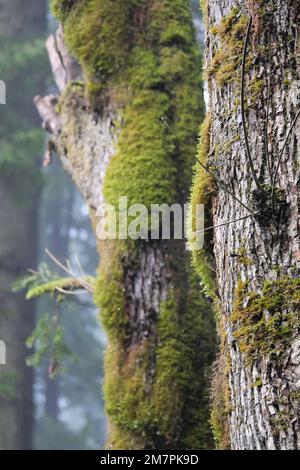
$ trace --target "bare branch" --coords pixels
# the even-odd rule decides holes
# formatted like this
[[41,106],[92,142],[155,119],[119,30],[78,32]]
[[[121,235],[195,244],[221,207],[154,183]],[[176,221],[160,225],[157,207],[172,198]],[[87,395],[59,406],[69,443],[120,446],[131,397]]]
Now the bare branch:
[[79,65],[76,61],[69,53],[65,45],[64,36],[63,31],[61,25],[55,34],[51,35],[48,39],[46,43],[46,47],[48,54],[50,63],[55,81],[60,92],[64,90],[67,85],[69,81],[79,81],[82,77],[81,70]]
[[59,116],[56,111],[56,106],[58,102],[59,98],[57,95],[51,94],[51,95],[43,97],[39,95],[35,96],[34,103],[43,122],[43,128],[51,134],[56,134],[58,131],[61,125]]
[[75,257],[75,261],[79,269],[79,271],[82,277],[86,276],[86,274],[83,269],[78,255],[76,253]]
[[231,221],[226,222],[216,225],[208,227],[199,231],[193,232],[196,234],[200,234],[210,230],[218,228],[232,224],[237,222],[259,214],[262,211],[257,211],[255,212]]
[[53,262],[69,275],[70,275],[72,278],[74,273],[70,270],[57,258],[51,253],[49,249],[45,249],[45,253],[51,258]]

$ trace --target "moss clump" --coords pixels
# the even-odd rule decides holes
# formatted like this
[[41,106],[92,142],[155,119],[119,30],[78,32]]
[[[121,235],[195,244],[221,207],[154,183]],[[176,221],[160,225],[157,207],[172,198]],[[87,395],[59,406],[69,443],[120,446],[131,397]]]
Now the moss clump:
[[247,28],[247,17],[241,14],[241,10],[237,7],[232,9],[228,15],[222,19],[219,25],[216,25],[211,28],[211,33],[219,37],[221,45],[215,52],[213,56],[212,61],[207,71],[208,79],[214,78],[219,86],[222,86],[233,83],[239,79],[238,72],[240,66],[242,62],[243,48],[244,44],[245,32]]
[[254,263],[253,259],[249,256],[247,251],[244,245],[242,245],[239,249],[237,254],[239,263],[246,267],[246,266],[250,266]]
[[299,326],[300,314],[300,278],[283,277],[275,281],[266,281],[263,286],[260,292],[250,292],[247,283],[239,282],[236,292],[235,304],[231,319],[233,323],[234,331],[234,336],[242,353],[244,353],[247,363],[250,364],[258,360],[263,356],[270,356],[275,360],[279,358],[288,346]]
[[169,299],[162,305],[161,314],[158,324],[158,335],[159,343],[156,350],[157,358],[155,382],[153,390],[154,410],[157,421],[160,425],[160,433],[167,437],[169,443],[176,443],[177,448],[198,449],[207,449],[212,447],[212,437],[209,425],[208,394],[207,380],[204,376],[205,367],[212,361],[214,346],[214,324],[209,306],[197,293],[198,283],[194,275],[190,275],[187,294],[188,302],[184,316],[181,315],[179,298],[183,295],[175,289],[169,295]]
[[170,108],[170,101],[164,93],[149,90],[145,90],[140,93],[124,111],[123,117],[124,123],[118,142],[118,149],[111,162],[106,175],[104,191],[107,202],[118,207],[119,197],[127,195],[129,207],[136,203],[143,204],[149,208],[151,204],[156,203],[160,204],[164,203],[171,204],[176,198],[175,192],[176,170],[175,163],[172,159],[172,153],[174,149],[172,138],[161,119],[162,116],[168,115]]
[[105,368],[106,378],[104,387],[104,391],[106,400],[106,410],[110,418],[112,425],[112,432],[110,433],[108,447],[118,450],[130,449],[134,450],[146,448],[155,448],[156,425],[153,413],[153,408],[150,397],[149,391],[146,387],[148,380],[148,373],[149,355],[146,344],[133,347],[129,350],[123,350],[118,343],[110,342],[105,358]]
[[66,42],[71,51],[75,54],[83,68],[87,84],[98,84],[98,91],[104,87],[107,83],[108,79],[118,72],[124,66],[130,47],[132,32],[132,23],[130,20],[133,6],[136,2],[132,0],[125,2],[106,0],[90,0],[76,2],[56,1],[53,7],[55,12],[63,23]]
[[77,3],[81,0],[50,0],[50,7],[52,12],[56,18],[60,21],[64,21],[68,15],[71,9],[75,4],[77,1]]
[[265,85],[265,81],[261,79],[258,79],[255,77],[251,79],[249,85],[249,93],[251,97],[251,102],[253,105],[257,104],[257,100],[261,98],[263,90]]
[[229,382],[230,358],[224,335],[223,334],[221,343],[220,352],[214,366],[214,370],[212,384],[212,398],[211,421],[211,426],[217,450],[230,450],[230,444],[229,418],[231,410],[231,402]]
[[[144,45],[133,49],[128,60],[128,65],[118,89],[119,97],[124,105],[122,116],[122,128],[119,138],[117,151],[107,172],[104,191],[107,201],[115,205],[121,195],[128,195],[128,204],[141,203],[149,208],[151,204],[172,204],[186,199],[186,189],[190,184],[197,130],[194,115],[203,115],[203,103],[200,87],[200,77],[198,71],[201,64],[199,53],[192,41],[187,39],[187,28],[182,21],[183,32],[179,39],[179,24],[173,20],[174,12],[169,12],[169,2],[155,2],[157,9],[159,5],[161,9],[156,11],[153,4],[151,11],[152,19]],[[166,37],[166,30],[162,28],[164,24],[174,33],[173,43],[170,36]],[[189,26],[190,36],[194,33]],[[179,48],[180,40],[184,45]],[[125,88],[124,82],[128,84]]]
[[108,327],[108,333],[113,335],[105,357],[106,381],[105,386],[106,406],[112,425],[109,446],[114,449],[204,449],[213,447],[212,437],[209,425],[208,389],[204,369],[212,358],[214,347],[214,324],[209,312],[209,305],[198,294],[196,276],[191,274],[185,295],[188,300],[186,305],[182,306],[183,296],[178,287],[170,291],[168,300],[162,303],[157,326],[157,341],[151,338],[143,343],[129,348],[121,348],[119,343],[114,341],[114,325]]
[[[192,187],[190,206],[191,215],[190,216],[191,232],[189,239],[192,249],[195,242],[195,233],[197,229],[196,224],[196,206],[203,203],[206,212],[205,221],[211,225],[210,209],[211,207],[211,200],[216,190],[215,182],[212,176],[198,163],[196,163]],[[205,239],[205,243],[203,248],[193,250],[193,263],[202,283],[204,293],[213,299],[216,297],[216,288],[213,267],[210,260],[211,256],[209,252],[210,240],[210,234],[208,233]],[[198,150],[198,158],[202,164],[207,164],[208,157],[210,150],[210,140],[211,118],[210,114],[207,114],[204,122],[201,128],[200,138]]]
[[125,271],[122,258],[124,247],[119,241],[112,240],[105,244],[105,254],[102,259],[100,272],[96,281],[94,297],[95,303],[101,310],[101,320],[109,336],[110,341],[115,344],[126,345],[129,337],[129,320],[126,314],[126,303],[124,281],[124,273]]
[[206,26],[207,25],[208,13],[208,1],[206,0],[200,0],[200,8],[202,12],[205,22]]

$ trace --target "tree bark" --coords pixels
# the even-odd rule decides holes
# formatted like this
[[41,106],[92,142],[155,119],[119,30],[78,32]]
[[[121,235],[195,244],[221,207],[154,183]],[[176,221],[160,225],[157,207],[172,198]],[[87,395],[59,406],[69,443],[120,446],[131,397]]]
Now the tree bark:
[[[187,198],[197,132],[197,122],[201,117],[203,100],[198,71],[199,60],[188,2],[163,0],[142,1],[138,6],[133,2],[92,1],[86,7],[74,1],[71,5],[61,1],[52,2],[55,11],[64,26],[47,44],[54,76],[62,94],[57,107],[51,106],[57,99],[36,97],[36,103],[45,125],[53,133],[49,146],[57,151],[65,169],[72,177],[88,204],[95,227],[99,224],[99,209],[105,201],[117,206],[118,196],[128,196],[128,203],[140,202],[149,208],[151,203],[183,203]],[[95,296],[109,339],[109,346],[106,356],[106,378],[105,387],[106,405],[110,420],[110,437],[108,446],[115,449],[161,448],[206,448],[212,445],[208,421],[207,379],[204,372],[212,357],[214,328],[209,305],[204,301],[191,271],[184,241],[138,240],[131,242],[120,240],[109,240],[98,244],[101,258],[100,274]],[[83,69],[83,82],[75,64],[68,55],[62,40],[63,33],[69,48],[77,57]],[[96,24],[101,24],[97,34],[93,32]]]
[[[210,220],[215,226],[249,215],[234,223],[213,229],[213,250],[217,297],[220,303],[223,343],[221,364],[227,364],[228,375],[222,391],[214,390],[214,396],[226,395],[224,388],[230,387],[227,403],[216,401],[214,412],[218,426],[219,444],[230,440],[232,449],[300,449],[300,408],[299,258],[299,159],[300,119],[290,128],[300,107],[299,85],[300,81],[299,53],[300,7],[298,2],[286,0],[254,1],[213,0],[206,3],[207,28],[206,47],[210,121],[209,142],[206,158],[208,164],[215,168],[219,178],[250,210],[248,210],[218,184],[210,201]],[[245,66],[245,115],[254,175],[246,149],[241,108],[242,61],[248,21],[252,17]],[[272,186],[278,165],[278,175],[275,181],[274,206],[272,202]],[[280,155],[287,136],[289,136],[281,160]],[[227,426],[229,422],[229,436],[224,436]],[[250,211],[260,213],[250,216]],[[268,171],[268,153],[270,162]]]

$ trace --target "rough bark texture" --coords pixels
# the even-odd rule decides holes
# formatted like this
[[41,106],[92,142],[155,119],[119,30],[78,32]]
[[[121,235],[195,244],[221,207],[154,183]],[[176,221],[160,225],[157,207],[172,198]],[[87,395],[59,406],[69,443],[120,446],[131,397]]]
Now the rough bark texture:
[[[273,175],[286,137],[300,105],[299,44],[300,20],[300,7],[298,2],[289,0],[255,1],[212,0],[206,3],[207,27],[206,49],[209,84],[209,109],[211,120],[209,139],[208,160],[217,170],[220,179],[253,211],[260,210],[260,214],[214,230],[213,246],[218,296],[220,300],[222,321],[227,344],[222,352],[227,364],[230,395],[226,418],[230,423],[231,449],[300,449],[300,350],[299,323],[299,247],[299,205],[300,159],[299,154],[300,120],[295,123],[279,166],[275,207],[272,217],[270,180],[268,169],[265,139],[265,131],[268,102],[268,74],[271,82],[269,101],[268,147]],[[243,135],[240,94],[242,55],[249,15],[253,17],[246,68],[246,116],[248,124],[249,142],[255,170],[260,186],[258,192],[251,172]],[[219,188],[212,199],[211,217],[214,225],[230,221],[250,213],[228,193]],[[221,415],[224,410],[214,410]]]
[[[22,48],[23,44],[33,44],[37,37],[46,32],[46,2],[38,0],[27,1],[25,9],[22,0],[0,1],[0,17],[1,61],[0,70],[1,78],[7,81],[7,106],[1,106],[1,117],[0,134],[1,138],[0,159],[0,194],[1,200],[0,217],[1,223],[0,234],[0,337],[6,342],[7,352],[7,364],[0,367],[0,450],[32,449],[33,413],[33,371],[25,366],[27,351],[25,345],[26,338],[31,334],[34,324],[34,303],[25,301],[23,294],[12,293],[12,283],[25,274],[28,268],[36,264],[37,260],[38,203],[40,188],[37,176],[36,154],[29,155],[30,137],[26,140],[26,131],[30,132],[39,120],[33,105],[30,87],[41,83],[40,62],[38,71],[32,67],[32,54],[27,56],[28,63],[20,67],[20,60],[11,66],[15,58],[17,48]],[[22,158],[18,160],[20,153],[20,144],[15,137],[22,134],[23,139]],[[30,69],[30,79],[25,84],[24,69]],[[25,59],[28,47],[24,51],[17,51]],[[10,50],[14,51],[11,55],[6,52]],[[18,95],[21,89],[23,94]]]
[[[57,151],[65,169],[72,177],[88,203],[95,226],[99,221],[97,211],[105,201],[117,205],[118,196],[128,196],[129,204],[140,202],[149,207],[150,203],[181,202],[185,200],[190,177],[197,131],[196,119],[201,118],[202,94],[196,70],[197,53],[188,1],[164,1],[118,2],[90,0],[87,4],[53,1],[53,9],[62,22],[67,44],[77,56],[83,68],[84,81],[61,85],[70,60],[62,42],[54,39],[48,40],[48,51],[57,83],[62,92],[58,107],[48,106],[52,99],[37,97],[36,104],[47,128],[54,132],[49,147]],[[189,259],[183,241],[129,241],[112,240],[99,243],[101,262],[99,280],[95,299],[100,307],[102,319],[108,333],[110,343],[106,357],[106,403],[111,425],[109,446],[116,449],[159,448],[202,448],[212,445],[208,423],[205,369],[212,355],[213,325],[209,307],[200,295],[189,266]],[[101,25],[96,36],[94,27]]]

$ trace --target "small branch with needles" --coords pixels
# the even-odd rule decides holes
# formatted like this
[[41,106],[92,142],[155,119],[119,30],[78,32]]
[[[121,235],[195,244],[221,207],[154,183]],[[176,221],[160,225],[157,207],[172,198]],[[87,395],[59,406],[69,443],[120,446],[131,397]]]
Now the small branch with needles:
[[[79,277],[75,271],[74,271],[68,259],[65,264],[61,261],[47,249],[45,251],[52,261],[65,272],[75,281],[76,281],[78,285],[82,287],[82,289],[89,293],[93,294],[94,290],[92,283],[87,280],[88,276],[84,272],[78,256],[75,257],[75,260],[80,273]],[[57,290],[65,294],[74,294],[74,292],[67,291],[58,287]]]
[[62,270],[69,276],[59,277],[50,271],[47,265],[42,264],[39,270],[29,270],[30,276],[25,278],[21,281],[20,288],[27,288],[26,298],[29,299],[35,298],[47,293],[52,295],[56,292],[65,295],[70,295],[74,296],[80,293],[94,294],[93,278],[85,274],[77,256],[75,259],[76,265],[76,269],[73,268],[68,260],[65,263],[60,260],[48,250],[45,250],[50,259]]

